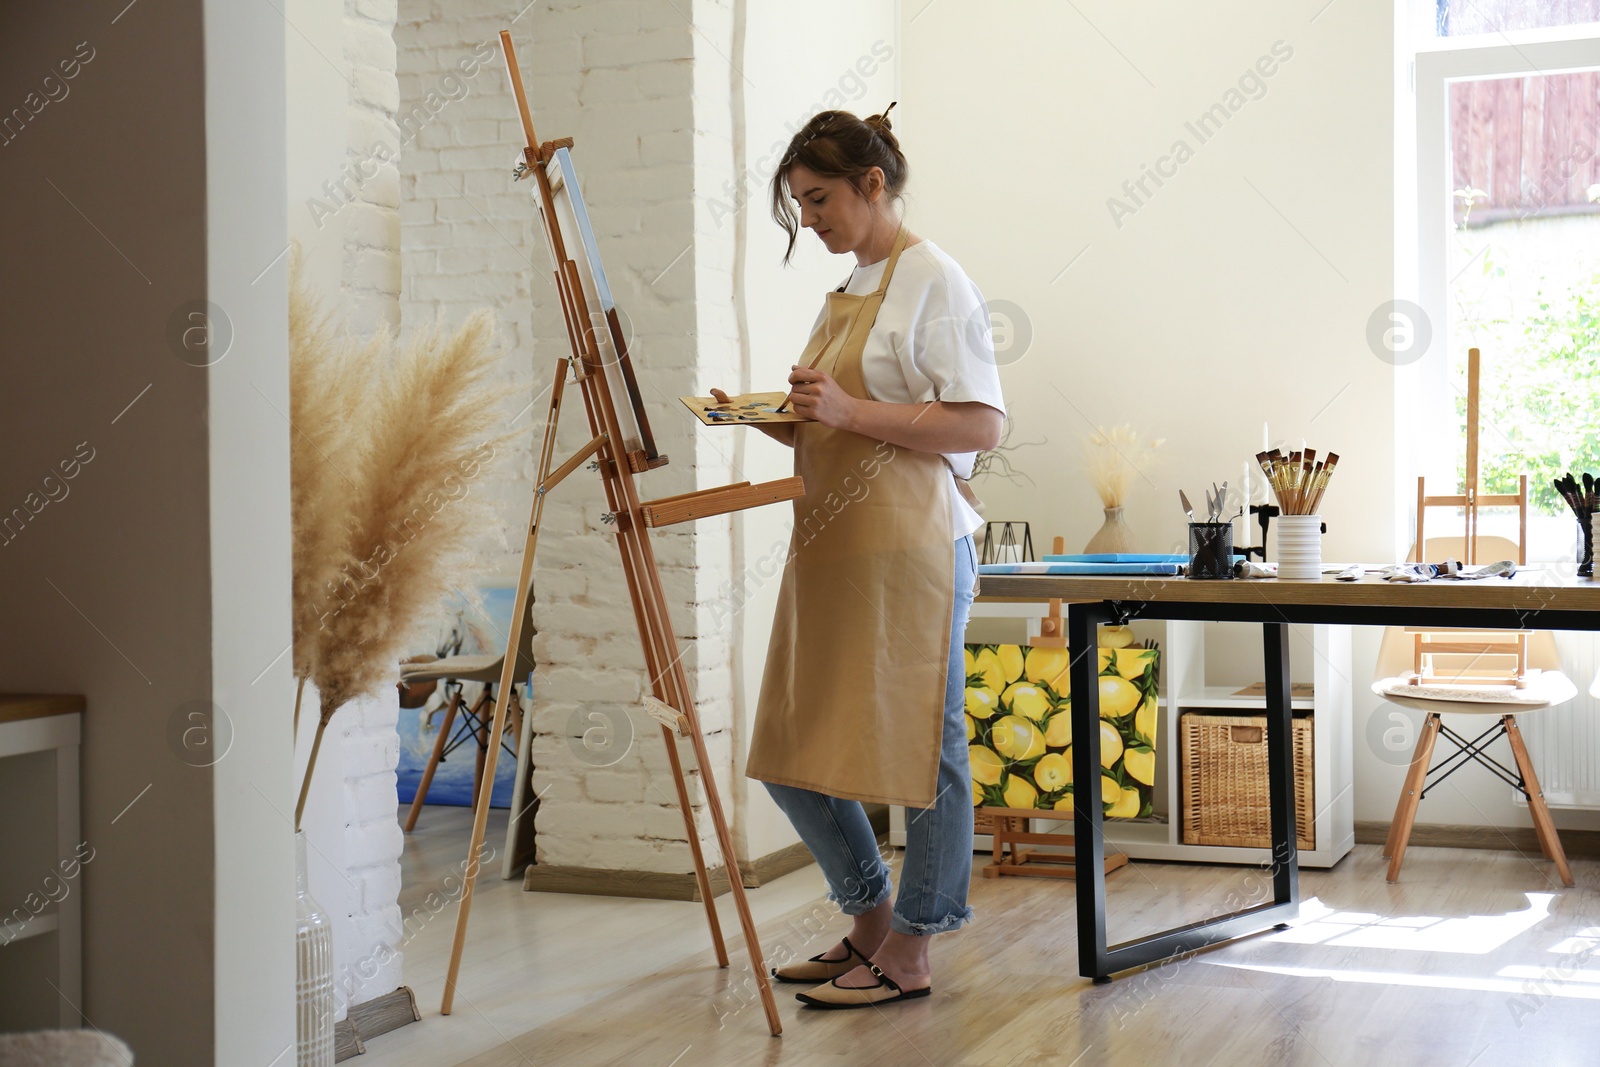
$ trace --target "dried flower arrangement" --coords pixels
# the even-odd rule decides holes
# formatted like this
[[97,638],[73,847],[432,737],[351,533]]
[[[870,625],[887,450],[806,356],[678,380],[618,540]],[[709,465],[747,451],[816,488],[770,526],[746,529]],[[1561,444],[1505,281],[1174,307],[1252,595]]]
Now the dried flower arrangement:
[[1132,477],[1151,463],[1163,439],[1141,441],[1137,432],[1126,424],[1109,430],[1099,427],[1085,438],[1086,471],[1106,509],[1123,506]]
[[1107,430],[1099,427],[1085,438],[1085,464],[1087,474],[1102,502],[1105,516],[1104,524],[1084,548],[1085,553],[1115,553],[1132,551],[1135,539],[1133,532],[1122,517],[1122,509],[1132,477],[1151,464],[1162,439],[1143,441],[1130,426],[1124,425]]
[[289,310],[293,599],[293,667],[296,677],[295,734],[305,681],[314,683],[320,698],[318,725],[294,818],[298,830],[324,732],[338,708],[395,680],[397,663],[417,629],[428,627],[445,596],[475,587],[481,576],[470,551],[479,532],[492,527],[494,510],[487,494],[473,491],[512,439],[499,409],[513,391],[497,380],[492,313],[474,312],[454,333],[426,330],[403,345],[393,331],[381,330],[363,342],[337,328],[308,286],[297,261],[292,267]]

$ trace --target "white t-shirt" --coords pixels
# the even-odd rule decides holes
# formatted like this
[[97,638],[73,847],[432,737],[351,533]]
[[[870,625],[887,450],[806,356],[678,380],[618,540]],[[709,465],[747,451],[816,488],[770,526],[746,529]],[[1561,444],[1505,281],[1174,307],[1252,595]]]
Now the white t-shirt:
[[[980,290],[950,256],[925,238],[904,248],[862,353],[864,385],[871,399],[888,403],[979,402],[1005,413],[988,310]],[[958,493],[954,478],[970,476],[977,452],[943,454],[952,471],[949,486],[952,538],[959,538],[982,528],[983,520]],[[844,291],[864,295],[877,290],[888,258],[854,269]],[[824,320],[825,307],[813,328]]]

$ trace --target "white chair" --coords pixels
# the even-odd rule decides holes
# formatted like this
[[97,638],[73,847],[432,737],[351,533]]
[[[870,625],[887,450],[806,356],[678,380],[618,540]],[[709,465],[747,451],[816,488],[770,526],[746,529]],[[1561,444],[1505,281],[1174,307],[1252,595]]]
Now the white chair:
[[[1383,854],[1390,862],[1386,880],[1397,882],[1420,800],[1430,788],[1471,761],[1483,766],[1525,795],[1544,857],[1552,860],[1565,887],[1575,884],[1515,716],[1563,704],[1576,696],[1577,688],[1562,672],[1553,634],[1548,631],[1487,631],[1389,627],[1384,631],[1372,691],[1387,701],[1426,713]],[[1494,723],[1471,740],[1442,723],[1443,713],[1494,717]],[[1502,538],[1479,535],[1477,556],[1480,562],[1517,557],[1516,545]],[[1461,538],[1428,539],[1427,559],[1461,558]],[[1516,767],[1510,769],[1487,753],[1489,746],[1503,734],[1509,741]],[[1432,763],[1434,745],[1441,735],[1457,749],[1437,764]]]

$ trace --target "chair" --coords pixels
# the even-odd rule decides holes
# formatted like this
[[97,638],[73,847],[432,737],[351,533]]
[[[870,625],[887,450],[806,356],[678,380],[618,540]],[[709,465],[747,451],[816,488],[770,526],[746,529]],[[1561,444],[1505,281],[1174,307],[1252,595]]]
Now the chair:
[[[448,698],[436,740],[408,813],[403,831],[409,833],[413,831],[439,763],[471,739],[477,742],[472,808],[476,808],[489,749],[492,715],[505,658],[503,654],[455,654],[432,658],[414,659],[400,664],[399,688],[403,697],[426,683],[443,683]],[[523,713],[518,701],[512,700],[503,732],[512,735],[511,744],[502,739],[514,761],[518,758],[517,746],[522,734]],[[537,668],[530,644],[518,650],[517,668],[512,678],[527,677]],[[463,698],[465,682],[483,683],[484,689],[469,709]],[[530,619],[535,598],[531,584],[523,611],[528,615],[527,632],[530,638],[539,632]],[[451,733],[458,710],[462,718],[460,730],[452,738]]]
[[[1383,852],[1390,861],[1386,880],[1397,882],[1419,803],[1428,790],[1471,761],[1485,767],[1526,796],[1541,850],[1554,864],[1565,887],[1575,884],[1515,716],[1563,704],[1577,695],[1576,687],[1562,672],[1553,634],[1548,631],[1497,631],[1387,627],[1379,651],[1373,692],[1388,701],[1426,714]],[[1493,724],[1470,740],[1442,722],[1442,713],[1495,717]],[[1517,546],[1503,537],[1477,536],[1477,557],[1482,560],[1517,558]],[[1426,540],[1427,558],[1462,557],[1462,537]],[[1515,766],[1510,769],[1486,752],[1489,746],[1503,735],[1509,740]],[[1432,761],[1434,746],[1441,736],[1457,749],[1435,765]]]

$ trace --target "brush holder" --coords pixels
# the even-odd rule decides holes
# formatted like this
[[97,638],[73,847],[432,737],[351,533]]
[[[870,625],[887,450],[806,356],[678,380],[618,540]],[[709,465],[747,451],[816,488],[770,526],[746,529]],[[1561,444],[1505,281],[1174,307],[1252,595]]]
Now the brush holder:
[[1277,518],[1277,535],[1278,577],[1282,580],[1316,581],[1321,579],[1322,565],[1322,536],[1320,515],[1286,515]]
[[1189,558],[1188,577],[1192,579],[1231,579],[1233,575],[1233,524],[1229,522],[1189,524]]
[[1600,528],[1600,512],[1596,512],[1587,522],[1579,521],[1579,535],[1577,543],[1578,576],[1593,578],[1595,529]]

